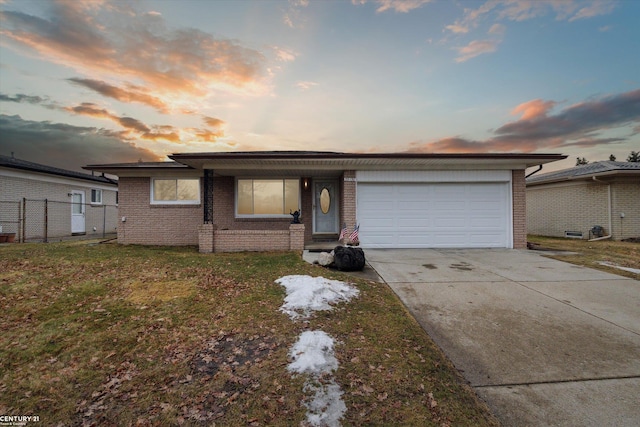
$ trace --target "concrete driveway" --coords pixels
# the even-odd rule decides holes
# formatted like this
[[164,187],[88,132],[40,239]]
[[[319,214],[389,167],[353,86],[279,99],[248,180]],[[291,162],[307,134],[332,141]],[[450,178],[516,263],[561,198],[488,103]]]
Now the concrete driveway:
[[422,326],[443,350],[505,426],[640,426],[640,281],[548,259],[536,252],[523,250],[403,250],[367,249],[366,260],[392,288]]

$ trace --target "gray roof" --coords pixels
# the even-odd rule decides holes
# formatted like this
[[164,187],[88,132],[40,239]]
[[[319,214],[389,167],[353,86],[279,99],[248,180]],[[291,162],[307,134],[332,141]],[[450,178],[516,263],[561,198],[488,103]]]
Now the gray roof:
[[601,161],[556,171],[532,176],[526,180],[526,184],[536,184],[561,181],[580,179],[590,179],[594,177],[610,175],[640,175],[640,163],[636,162]]
[[139,176],[143,173],[163,168],[176,170],[182,168],[195,172],[205,169],[214,170],[218,175],[233,176],[244,174],[295,176],[303,174],[321,176],[336,176],[344,170],[398,170],[449,169],[462,166],[483,169],[520,169],[564,159],[567,156],[557,154],[487,153],[413,153],[407,152],[385,153],[350,153],[326,151],[245,151],[237,152],[178,153],[167,156],[176,162],[87,165],[85,169],[107,172],[120,176]]
[[117,185],[117,181],[103,176],[95,176],[79,172],[67,170],[46,165],[44,165],[8,156],[0,155],[0,167],[3,167],[34,172],[85,180],[106,184]]
[[83,166],[83,169],[92,170],[126,169],[145,169],[186,168],[190,169],[190,167],[186,165],[174,161],[160,162],[147,162],[137,161],[139,162],[127,163],[94,164]]

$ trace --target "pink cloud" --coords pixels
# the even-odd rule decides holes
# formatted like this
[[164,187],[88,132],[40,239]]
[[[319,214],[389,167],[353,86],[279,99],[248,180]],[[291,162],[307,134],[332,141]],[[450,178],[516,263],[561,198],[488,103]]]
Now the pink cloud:
[[456,62],[464,62],[479,55],[487,53],[495,52],[500,41],[496,40],[477,40],[470,42],[467,46],[456,48],[459,56],[456,58]]
[[163,113],[168,113],[169,108],[167,104],[159,98],[149,94],[146,88],[130,85],[125,88],[119,87],[99,80],[78,78],[69,78],[70,82],[86,87],[104,96],[112,98],[122,102],[128,103],[135,102],[144,104],[152,107]]
[[557,103],[553,101],[544,101],[540,99],[536,99],[517,105],[511,112],[512,115],[522,114],[521,119],[524,120],[534,119],[537,117],[546,115],[549,110],[553,108]]
[[207,116],[203,116],[203,120],[204,120],[207,126],[214,128],[220,128],[225,126],[226,122],[220,119],[212,117]]
[[602,1],[595,1],[592,3],[579,9],[575,15],[570,18],[569,21],[574,21],[580,19],[584,19],[607,14],[611,13],[615,7],[615,3],[611,1],[600,0]]
[[504,25],[500,24],[493,24],[488,31],[488,34],[499,35],[503,35],[506,30],[506,28]]
[[431,2],[433,0],[376,0],[376,3],[380,5],[376,10],[379,14],[388,10],[393,10],[396,12],[407,13],[424,5]]
[[560,21],[566,20],[571,21],[608,14],[614,9],[616,4],[614,0],[488,0],[476,8],[465,8],[463,18],[456,20],[454,24],[446,25],[445,29],[454,33],[467,33],[470,29],[478,27],[479,23],[484,20],[494,21],[504,19],[519,22],[545,16],[551,13],[555,13],[556,19]]
[[181,139],[178,130],[172,126],[167,125],[155,126],[149,126],[137,119],[130,117],[120,117],[92,103],[83,103],[77,106],[63,109],[74,114],[82,115],[102,119],[109,120],[124,128],[124,131],[117,133],[118,137],[127,140],[131,140],[140,139],[157,141],[158,140],[163,140],[175,143],[180,143]]
[[[553,116],[548,113],[557,103],[553,101],[542,101],[538,99],[520,104],[511,111],[515,113],[522,113],[522,117],[516,121],[505,124],[494,131],[493,136],[485,140],[472,140],[457,136],[445,138],[434,141],[415,141],[409,144],[408,152],[532,152],[545,149],[560,149],[573,146],[590,147],[622,143],[630,140],[637,132],[640,127],[640,88],[632,91],[590,100],[566,107]],[[622,127],[631,127],[632,131],[625,137],[604,137],[599,134],[604,131]]]
[[[18,49],[30,49],[39,55],[84,73],[109,76],[116,74],[123,77],[144,82],[145,86],[158,97],[164,94],[206,95],[214,86],[248,90],[256,86],[263,85],[268,75],[266,68],[267,58],[259,51],[243,46],[236,41],[218,38],[198,30],[190,29],[171,30],[166,28],[161,16],[150,14],[136,14],[127,4],[95,2],[61,2],[51,3],[51,14],[45,18],[12,11],[1,11],[0,16],[3,23],[0,33],[5,41]],[[146,102],[153,102],[149,97]]]
[[455,34],[465,34],[469,31],[469,27],[466,26],[460,23],[456,22],[456,23],[445,26],[445,28]]

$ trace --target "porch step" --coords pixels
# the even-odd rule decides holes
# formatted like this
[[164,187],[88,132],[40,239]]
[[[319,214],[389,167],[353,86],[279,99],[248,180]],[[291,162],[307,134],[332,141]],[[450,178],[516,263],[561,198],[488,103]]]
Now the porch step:
[[310,252],[329,252],[338,246],[343,244],[336,239],[334,240],[325,240],[321,241],[313,239],[314,241],[306,244],[304,248]]

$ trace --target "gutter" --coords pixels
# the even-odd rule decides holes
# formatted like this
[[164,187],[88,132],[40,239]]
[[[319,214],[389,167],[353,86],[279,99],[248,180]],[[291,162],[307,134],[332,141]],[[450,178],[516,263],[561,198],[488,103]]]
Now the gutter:
[[612,237],[612,203],[611,188],[611,184],[600,180],[593,176],[592,177],[592,181],[600,183],[607,184],[608,196],[608,225],[609,235],[588,240],[588,242],[596,241],[600,240],[609,239]]
[[525,180],[531,176],[537,173],[542,170],[543,166],[541,163],[536,170],[530,173],[525,176]]

